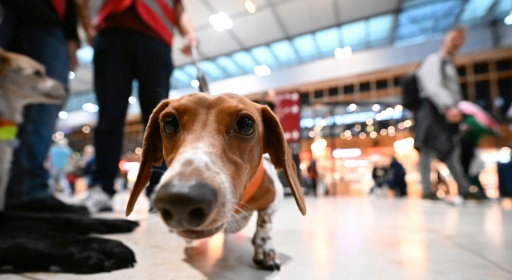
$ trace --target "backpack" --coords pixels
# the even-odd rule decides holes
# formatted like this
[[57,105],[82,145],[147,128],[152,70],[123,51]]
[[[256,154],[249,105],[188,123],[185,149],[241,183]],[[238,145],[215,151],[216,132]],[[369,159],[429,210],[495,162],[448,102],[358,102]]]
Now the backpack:
[[[420,90],[418,84],[418,79],[416,73],[423,63],[425,59],[418,64],[415,70],[408,74],[403,78],[401,82],[402,94],[401,99],[403,107],[412,112],[414,112],[418,110],[421,104]],[[444,69],[447,62],[444,58],[441,64],[441,68],[440,70],[444,80],[446,74]]]
[[401,82],[402,92],[402,106],[406,109],[413,112],[417,111],[419,109],[421,101],[420,95],[420,91],[418,87],[418,83],[416,74],[415,70],[404,77]]

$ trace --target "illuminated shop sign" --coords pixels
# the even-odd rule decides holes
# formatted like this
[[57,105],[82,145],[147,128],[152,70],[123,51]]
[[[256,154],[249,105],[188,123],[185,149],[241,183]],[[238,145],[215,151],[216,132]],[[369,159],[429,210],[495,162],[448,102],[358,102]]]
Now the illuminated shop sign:
[[342,115],[337,115],[331,116],[324,118],[320,117],[314,118],[302,118],[300,121],[300,127],[304,129],[311,128],[315,127],[317,124],[321,124],[325,126],[341,125],[366,122],[369,119],[376,119],[377,121],[390,120],[397,120],[402,119],[404,115],[403,111],[399,110],[394,110],[385,110],[377,113],[372,111],[366,112],[361,112],[353,113]]

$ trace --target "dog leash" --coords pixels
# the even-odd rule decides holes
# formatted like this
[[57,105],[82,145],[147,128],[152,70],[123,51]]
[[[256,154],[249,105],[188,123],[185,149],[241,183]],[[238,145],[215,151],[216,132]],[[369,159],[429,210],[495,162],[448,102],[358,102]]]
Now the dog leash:
[[195,46],[191,46],[191,56],[194,64],[197,70],[197,80],[199,83],[199,91],[210,94],[208,83],[206,77],[199,64],[199,61],[197,51],[197,47]]

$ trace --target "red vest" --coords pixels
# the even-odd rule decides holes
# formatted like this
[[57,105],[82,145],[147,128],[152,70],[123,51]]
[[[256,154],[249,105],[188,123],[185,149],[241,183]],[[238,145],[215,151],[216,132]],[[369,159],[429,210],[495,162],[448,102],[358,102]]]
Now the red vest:
[[109,15],[122,12],[129,7],[133,3],[138,14],[145,23],[153,30],[154,30],[159,37],[168,44],[171,45],[173,36],[172,32],[173,26],[178,25],[174,16],[174,8],[181,0],[106,0],[98,14],[97,20],[97,24],[100,24]]

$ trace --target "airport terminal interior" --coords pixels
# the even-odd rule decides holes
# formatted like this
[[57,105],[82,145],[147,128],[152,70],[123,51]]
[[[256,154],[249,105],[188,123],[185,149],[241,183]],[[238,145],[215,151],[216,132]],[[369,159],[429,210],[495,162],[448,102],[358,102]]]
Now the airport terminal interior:
[[[302,217],[282,171],[278,174],[284,186],[284,199],[272,219],[271,237],[281,264],[279,271],[260,270],[252,261],[253,251],[252,238],[257,226],[257,216],[252,214],[246,227],[235,234],[219,233],[209,238],[189,243],[168,228],[158,213],[153,210],[151,199],[143,193],[128,219],[140,221],[133,233],[100,236],[122,242],[134,251],[137,262],[134,267],[98,274],[75,274],[56,272],[0,273],[1,279],[268,279],[512,279],[512,1],[508,0],[213,0],[182,0],[198,39],[197,64],[179,51],[183,39],[177,34],[173,42],[172,55],[174,67],[169,98],[174,99],[204,89],[204,81],[198,78],[198,68],[206,75],[209,94],[236,93],[256,102],[271,100],[295,162],[308,213]],[[463,28],[466,40],[453,60],[462,97],[476,113],[464,113],[465,118],[472,116],[489,131],[476,144],[467,174],[473,199],[457,200],[458,186],[446,163],[436,158],[430,164],[433,199],[423,195],[419,165],[420,155],[415,146],[416,113],[403,104],[403,82],[429,54],[439,52],[446,34],[455,27]],[[77,203],[88,194],[88,178],[76,172],[82,158],[94,156],[93,139],[98,117],[98,105],[94,90],[94,49],[85,41],[83,29],[78,29],[83,43],[77,53],[79,66],[69,77],[70,95],[60,113],[53,139],[56,143],[65,139],[73,151],[67,169],[66,186],[56,182],[55,196],[67,203]],[[144,133],[139,102],[138,84],[135,79],[126,119],[122,157],[111,210],[93,215],[104,218],[124,218],[126,205],[140,166]],[[96,15],[103,1],[90,0],[90,15]],[[398,186],[394,176],[401,176],[405,184]]]

